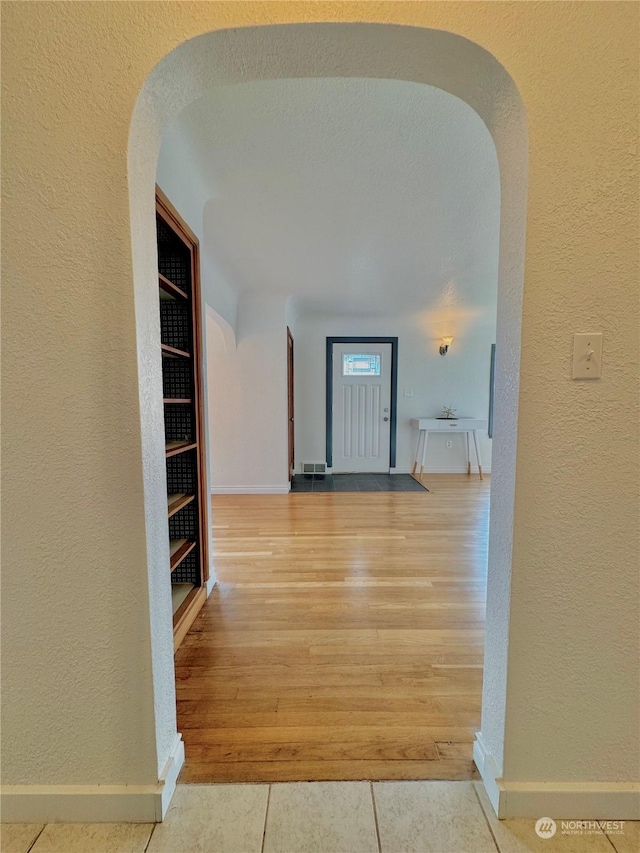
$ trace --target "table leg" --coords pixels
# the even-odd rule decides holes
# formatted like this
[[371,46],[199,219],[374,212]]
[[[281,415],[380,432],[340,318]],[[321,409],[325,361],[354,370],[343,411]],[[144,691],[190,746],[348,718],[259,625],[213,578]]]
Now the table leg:
[[418,437],[416,451],[412,470],[412,474],[415,474],[416,472],[420,455],[421,444],[423,436],[423,430],[418,430]]
[[467,461],[467,474],[470,475],[471,473],[471,466],[470,443],[470,435],[468,430],[466,433],[466,439]]
[[477,436],[477,431],[473,429],[473,436],[478,467],[480,480],[483,480],[482,467],[479,448]]
[[428,430],[424,430],[424,436],[422,454],[420,472],[419,478],[422,482],[422,480],[425,464],[426,454],[428,434]]

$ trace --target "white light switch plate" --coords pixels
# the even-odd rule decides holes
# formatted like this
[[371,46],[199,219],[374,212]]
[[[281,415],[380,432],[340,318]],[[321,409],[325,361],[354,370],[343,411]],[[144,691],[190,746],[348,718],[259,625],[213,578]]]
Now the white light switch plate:
[[575,333],[574,338],[572,379],[595,379],[601,377],[602,348],[603,338],[602,333]]

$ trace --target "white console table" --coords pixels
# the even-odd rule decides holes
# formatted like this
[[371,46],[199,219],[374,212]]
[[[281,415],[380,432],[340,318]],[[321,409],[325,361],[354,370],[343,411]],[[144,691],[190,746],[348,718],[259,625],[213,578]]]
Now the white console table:
[[483,479],[480,453],[477,434],[477,430],[486,430],[489,423],[485,420],[464,418],[460,419],[417,418],[411,420],[411,426],[419,431],[418,440],[412,473],[416,473],[419,460],[420,464],[419,477],[422,481],[425,463],[428,436],[430,432],[443,433],[462,433],[466,435],[467,458],[467,473],[471,475],[470,435],[472,435],[474,444],[479,476],[481,480]]

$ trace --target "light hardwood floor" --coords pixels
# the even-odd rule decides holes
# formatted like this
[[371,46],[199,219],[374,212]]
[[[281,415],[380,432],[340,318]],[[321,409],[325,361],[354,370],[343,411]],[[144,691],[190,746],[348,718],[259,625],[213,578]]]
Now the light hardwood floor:
[[285,496],[215,496],[213,500],[214,564],[219,582],[176,655],[178,728],[184,735],[187,759],[181,782],[395,779],[475,779],[471,758],[472,740],[480,721],[489,492],[489,481],[463,475],[430,475],[426,480],[431,492],[298,493]]

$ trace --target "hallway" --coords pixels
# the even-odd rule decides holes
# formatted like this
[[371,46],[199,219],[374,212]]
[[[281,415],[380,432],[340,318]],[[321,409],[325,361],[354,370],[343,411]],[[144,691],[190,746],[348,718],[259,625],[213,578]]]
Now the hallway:
[[471,757],[473,736],[480,723],[484,608],[490,482],[461,475],[429,475],[426,484],[431,491],[217,496],[213,497],[214,563],[219,582],[176,655],[178,724],[187,748],[181,782],[419,779],[476,779]]

